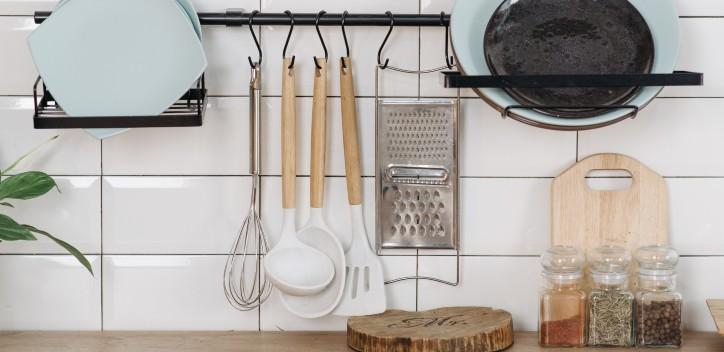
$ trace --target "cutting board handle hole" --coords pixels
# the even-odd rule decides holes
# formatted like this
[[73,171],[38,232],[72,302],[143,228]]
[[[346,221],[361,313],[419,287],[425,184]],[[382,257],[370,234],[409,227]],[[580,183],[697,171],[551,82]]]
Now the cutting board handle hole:
[[608,170],[596,169],[598,170],[591,170],[586,176],[586,183],[589,188],[596,191],[619,191],[629,189],[633,183],[633,174],[627,170],[618,169]]

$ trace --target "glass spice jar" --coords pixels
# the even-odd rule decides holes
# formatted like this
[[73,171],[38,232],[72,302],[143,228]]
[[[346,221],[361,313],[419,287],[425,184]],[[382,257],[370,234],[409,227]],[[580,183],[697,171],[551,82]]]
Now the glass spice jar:
[[617,246],[607,246],[597,247],[588,254],[588,261],[593,283],[588,299],[588,345],[595,347],[629,347],[634,345],[634,294],[627,290],[628,270],[631,259],[627,249]]
[[581,347],[585,345],[586,311],[586,295],[582,288],[582,271],[585,259],[581,253],[575,247],[557,246],[551,248],[542,255],[541,262],[544,269],[543,276],[546,284],[540,298],[539,333],[539,345],[546,347]]
[[682,295],[675,291],[676,283],[675,267],[678,262],[679,257],[676,251],[669,247],[663,246],[647,246],[639,249],[636,253],[636,259],[639,265],[638,286],[638,291],[636,295],[637,313],[636,312],[637,346],[650,347],[680,347],[682,343],[683,328],[682,321]]

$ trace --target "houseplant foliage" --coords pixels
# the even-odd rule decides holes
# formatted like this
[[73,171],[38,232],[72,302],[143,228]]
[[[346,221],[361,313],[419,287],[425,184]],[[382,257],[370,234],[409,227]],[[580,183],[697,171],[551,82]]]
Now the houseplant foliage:
[[[89,262],[77,248],[45,231],[30,225],[21,224],[10,217],[2,213],[2,207],[13,208],[13,201],[23,201],[40,197],[55,189],[60,192],[59,188],[54,180],[45,173],[37,171],[24,172],[10,176],[5,176],[26,158],[40,147],[36,147],[35,149],[24,155],[6,169],[0,171],[0,241],[37,241],[36,235],[47,237],[70,253],[93,275],[92,269]],[[56,140],[59,136],[55,136],[48,141]]]

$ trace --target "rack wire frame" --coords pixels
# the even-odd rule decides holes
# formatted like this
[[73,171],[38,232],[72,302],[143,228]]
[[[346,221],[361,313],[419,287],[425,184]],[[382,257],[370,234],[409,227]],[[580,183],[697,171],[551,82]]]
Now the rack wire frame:
[[34,129],[63,129],[86,128],[133,128],[156,127],[195,127],[202,126],[206,107],[207,93],[204,74],[197,81],[195,87],[191,89],[159,116],[109,116],[87,117],[73,117],[68,115],[57,102],[45,85],[41,77],[37,78],[33,87],[34,109]]

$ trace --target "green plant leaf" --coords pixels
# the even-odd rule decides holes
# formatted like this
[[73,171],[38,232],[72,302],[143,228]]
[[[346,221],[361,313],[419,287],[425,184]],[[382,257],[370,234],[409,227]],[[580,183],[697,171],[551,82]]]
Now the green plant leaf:
[[80,251],[68,243],[53,236],[47,232],[41,230],[29,225],[21,225],[26,229],[33,232],[47,237],[66,250],[71,254],[88,270],[91,275],[94,275],[92,268],[90,263]]
[[15,207],[11,204],[6,202],[1,202],[0,205],[3,206],[13,208]]
[[0,240],[9,241],[32,240],[36,240],[36,237],[32,234],[30,230],[23,226],[19,224],[14,220],[6,215],[0,214]]
[[31,171],[9,177],[0,182],[0,200],[7,199],[16,199],[25,200],[39,197],[45,194],[55,187],[56,189],[58,187],[54,180],[49,176],[43,172]]
[[16,167],[25,159],[34,153],[46,144],[59,138],[59,135],[55,135],[48,140],[40,144],[34,148],[30,151],[23,155],[12,164],[6,169],[4,170],[0,170],[0,175],[6,174],[10,171],[14,169]]

